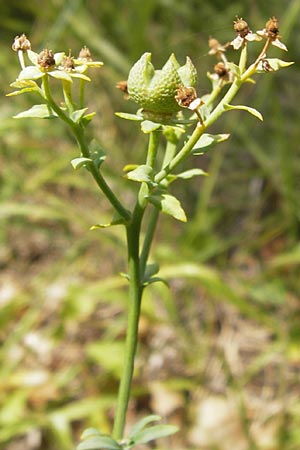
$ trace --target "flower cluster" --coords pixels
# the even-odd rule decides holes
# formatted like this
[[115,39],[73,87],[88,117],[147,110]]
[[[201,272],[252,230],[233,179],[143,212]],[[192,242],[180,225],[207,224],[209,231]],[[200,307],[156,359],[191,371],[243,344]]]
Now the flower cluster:
[[[103,65],[103,63],[98,61],[93,61],[89,50],[87,47],[83,47],[78,56],[78,58],[74,58],[71,54],[67,55],[63,52],[55,53],[47,47],[38,54],[31,50],[31,45],[25,34],[21,34],[21,38],[17,35],[12,46],[13,50],[17,51],[18,53],[22,70],[19,75],[18,80],[37,80],[44,77],[46,73],[52,77],[66,81],[72,82],[72,78],[79,78],[86,81],[90,81],[90,78],[86,74],[89,67],[99,67]],[[26,53],[32,65],[26,66],[24,62],[23,53]]]

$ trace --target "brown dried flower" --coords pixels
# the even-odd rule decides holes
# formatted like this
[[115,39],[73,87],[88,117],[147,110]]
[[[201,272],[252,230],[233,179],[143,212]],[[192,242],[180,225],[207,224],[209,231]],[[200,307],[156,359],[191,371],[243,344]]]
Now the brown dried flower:
[[74,59],[75,58],[71,56],[71,52],[70,51],[69,55],[64,57],[61,64],[63,70],[65,70],[69,72],[73,71],[75,68]]
[[16,36],[12,45],[12,49],[17,52],[18,51],[26,52],[26,51],[31,49],[31,44],[30,42],[24,33],[20,36]]
[[234,21],[234,29],[241,38],[244,38],[251,32],[249,28],[248,24],[244,19],[240,18],[237,17],[237,20]]
[[251,31],[249,27],[247,22],[243,19],[237,17],[237,20],[234,21],[234,30],[236,31],[237,35],[235,39],[231,42],[231,44],[235,50],[239,49],[246,41],[257,41],[261,40],[261,37]]
[[124,93],[124,97],[126,100],[129,99],[128,89],[128,85],[127,80],[123,81],[120,81],[116,83],[116,88],[120,90]]
[[41,68],[47,71],[48,70],[54,67],[56,64],[52,50],[44,49],[39,55],[37,61]]
[[279,27],[277,18],[273,16],[273,17],[269,19],[266,23],[265,28],[262,30],[257,31],[258,35],[267,39],[271,40],[272,45],[273,45],[283,50],[287,51],[287,47],[281,41],[281,37],[279,34]]
[[208,53],[210,55],[214,55],[219,59],[226,59],[224,54],[229,43],[223,45],[216,39],[212,37],[210,37],[208,43],[208,45],[210,49]]
[[91,54],[91,53],[88,47],[84,46],[80,51],[78,57],[79,60],[86,61],[91,61],[93,60]]
[[177,92],[175,96],[175,98],[177,102],[181,107],[190,108],[191,104],[197,99],[197,94],[195,88],[193,87],[180,86],[177,90]]

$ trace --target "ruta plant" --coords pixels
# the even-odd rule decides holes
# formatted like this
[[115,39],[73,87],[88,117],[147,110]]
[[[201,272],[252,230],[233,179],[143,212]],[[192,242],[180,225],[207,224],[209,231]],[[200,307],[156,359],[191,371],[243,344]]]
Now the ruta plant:
[[[189,57],[181,67],[173,53],[161,70],[154,70],[150,53],[146,53],[133,65],[126,82],[120,82],[117,86],[140,107],[136,114],[116,113],[118,117],[139,123],[141,131],[148,136],[148,148],[143,165],[127,165],[124,169],[127,179],[140,184],[134,205],[125,205],[106,182],[104,168],[105,154],[100,144],[95,139],[89,140],[86,130],[95,113],[89,113],[85,101],[85,85],[92,80],[87,76],[91,67],[102,67],[102,62],[93,61],[89,49],[84,47],[76,58],[63,52],[53,53],[48,47],[39,53],[32,51],[30,42],[25,35],[16,37],[12,47],[19,55],[21,70],[15,82],[10,85],[16,90],[8,95],[13,96],[25,93],[36,93],[41,101],[29,109],[16,115],[16,119],[27,118],[59,119],[64,122],[74,135],[79,147],[79,155],[70,162],[75,170],[83,168],[89,172],[111,205],[114,212],[112,220],[109,224],[94,224],[91,229],[120,225],[125,227],[128,253],[128,271],[126,275],[129,285],[128,320],[123,371],[121,377],[112,436],[108,436],[95,429],[86,429],[77,450],[88,450],[104,448],[117,450],[130,448],[173,433],[178,429],[171,425],[150,425],[161,418],[154,415],[145,417],[134,426],[128,436],[124,438],[124,431],[132,381],[138,337],[138,326],[143,293],[148,285],[162,280],[157,276],[159,269],[158,264],[149,264],[148,260],[160,211],[184,222],[188,219],[178,199],[170,193],[174,181],[206,175],[199,167],[177,172],[182,162],[192,155],[203,155],[217,144],[228,139],[230,134],[210,134],[206,131],[228,110],[244,110],[263,121],[261,113],[252,107],[232,103],[240,88],[246,83],[254,83],[253,76],[259,73],[268,73],[293,64],[276,58],[268,58],[268,50],[271,45],[287,50],[280,37],[277,18],[273,17],[267,21],[264,30],[252,32],[245,20],[238,18],[233,22],[236,35],[232,42],[224,45],[214,38],[209,38],[209,54],[215,56],[218,61],[214,68],[214,73],[207,73],[212,85],[211,92],[199,98],[196,91],[197,71]],[[262,41],[262,46],[253,62],[248,63],[248,46],[256,41]],[[239,52],[238,63],[227,60],[226,52],[230,47]],[[158,147],[165,147],[163,159],[157,157]],[[61,96],[58,100],[57,79],[61,82]],[[54,78],[57,84],[51,85]]]

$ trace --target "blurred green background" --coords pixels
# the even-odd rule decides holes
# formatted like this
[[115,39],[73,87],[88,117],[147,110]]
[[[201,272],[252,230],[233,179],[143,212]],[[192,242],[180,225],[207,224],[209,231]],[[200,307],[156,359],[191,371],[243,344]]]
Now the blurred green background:
[[[170,288],[157,284],[146,289],[140,329],[140,340],[132,402],[128,416],[129,424],[148,412],[162,415],[164,420],[180,426],[181,432],[161,444],[160,448],[218,450],[295,450],[300,448],[300,195],[300,109],[300,46],[300,0],[273,1],[119,0],[52,0],[47,2],[10,0],[1,4],[0,157],[0,325],[0,448],[7,450],[71,450],[85,427],[94,426],[105,432],[110,432],[122,358],[126,304],[126,281],[117,274],[126,268],[123,230],[88,231],[92,224],[110,219],[111,211],[96,189],[87,173],[74,171],[69,163],[78,153],[73,139],[58,121],[12,120],[12,116],[30,106],[34,100],[28,97],[4,97],[19,71],[17,57],[10,49],[14,36],[26,32],[36,52],[47,46],[55,51],[78,52],[84,44],[89,47],[95,59],[104,61],[105,66],[92,74],[93,80],[87,93],[90,111],[97,111],[93,132],[108,152],[106,171],[110,183],[129,205],[133,198],[134,187],[121,176],[124,164],[143,162],[146,142],[137,125],[114,117],[114,111],[136,112],[136,105],[125,101],[115,86],[117,81],[126,80],[129,68],[144,51],[152,51],[154,64],[159,68],[173,51],[182,63],[189,54],[200,73],[198,92],[202,96],[211,88],[205,74],[216,62],[208,53],[207,40],[211,34],[223,43],[233,39],[232,23],[236,15],[247,20],[254,31],[262,28],[270,15],[278,16],[283,41],[289,49],[288,55],[273,47],[271,54],[296,63],[291,68],[257,77],[257,85],[245,85],[235,102],[256,107],[266,119],[263,124],[245,113],[230,112],[214,128],[215,133],[231,133],[231,138],[201,159],[190,159],[189,167],[199,165],[211,175],[179,184],[175,188],[188,214],[188,224],[180,224],[167,217],[161,218],[152,258],[161,264],[161,274],[170,282]],[[260,46],[253,44],[253,56]],[[228,58],[237,56],[229,51]]]

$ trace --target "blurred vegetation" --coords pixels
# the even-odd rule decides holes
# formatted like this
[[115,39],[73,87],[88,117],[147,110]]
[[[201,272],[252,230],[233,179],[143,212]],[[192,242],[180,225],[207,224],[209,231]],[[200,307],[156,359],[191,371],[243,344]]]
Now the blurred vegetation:
[[17,59],[10,48],[15,34],[27,33],[36,52],[47,46],[56,51],[72,49],[75,55],[84,44],[105,64],[89,87],[90,109],[98,112],[93,131],[108,152],[107,170],[110,182],[130,203],[133,187],[120,176],[125,163],[143,161],[145,138],[137,134],[137,126],[114,117],[114,111],[135,112],[135,105],[125,101],[115,87],[117,81],[126,79],[130,67],[144,51],[152,51],[155,66],[162,64],[173,50],[180,61],[189,54],[201,74],[198,92],[203,95],[210,87],[205,75],[215,62],[207,53],[207,40],[211,34],[222,42],[233,39],[232,22],[236,15],[244,17],[254,30],[262,28],[269,17],[275,15],[279,18],[281,35],[290,52],[283,59],[296,61],[292,68],[262,76],[256,84],[244,88],[238,100],[259,109],[266,120],[262,124],[245,113],[230,112],[216,128],[217,133],[231,132],[232,138],[203,159],[190,161],[191,165],[200,163],[211,175],[176,187],[190,218],[186,226],[165,217],[160,223],[152,258],[161,263],[161,274],[170,281],[170,289],[156,284],[146,291],[140,330],[141,339],[129,422],[150,411],[160,414],[170,422],[179,424],[182,431],[163,444],[162,448],[221,450],[295,450],[300,448],[300,226],[299,74],[300,4],[298,0],[260,2],[256,0],[232,1],[122,0],[52,0],[48,2],[11,0],[2,4],[1,27],[0,183],[0,307],[0,448],[7,450],[71,450],[84,427],[93,426],[109,432],[116,396],[123,345],[126,303],[126,282],[116,274],[125,268],[123,233],[120,229],[88,232],[90,225],[110,218],[110,210],[91,182],[88,174],[74,172],[68,161],[78,154],[74,142],[60,123],[34,120],[14,121],[11,117],[31,102],[30,98],[4,98],[19,70]]

